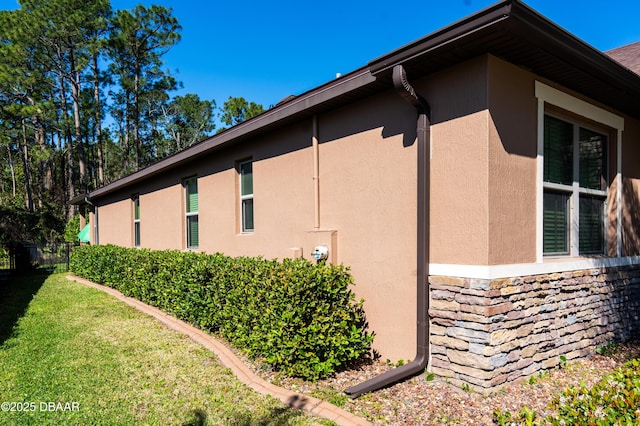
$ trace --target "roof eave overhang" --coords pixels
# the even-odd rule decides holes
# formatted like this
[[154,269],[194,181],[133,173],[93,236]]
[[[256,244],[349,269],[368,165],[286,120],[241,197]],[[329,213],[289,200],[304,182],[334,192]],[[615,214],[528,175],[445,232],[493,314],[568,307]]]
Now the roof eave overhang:
[[90,193],[90,199],[98,198],[178,166],[199,156],[245,140],[304,117],[329,109],[334,105],[343,104],[363,97],[375,91],[376,78],[371,75],[367,68],[362,68],[333,81],[332,81],[239,124],[216,135],[208,138],[191,147],[155,163]]
[[90,193],[90,199],[98,198],[190,161],[197,157],[286,125],[292,122],[345,104],[391,87],[391,72],[394,65],[403,65],[410,77],[427,75],[484,54],[491,54],[593,99],[632,116],[640,117],[640,77],[606,55],[582,41],[517,0],[505,0],[372,61],[366,66],[294,98],[259,115],[150,166]]
[[90,195],[86,193],[82,193],[73,198],[68,201],[72,205],[81,205],[88,204],[87,201]]
[[[421,63],[435,55],[439,55],[444,50],[450,47],[455,47],[456,43],[467,44],[473,39],[473,35],[495,25],[508,18],[511,7],[510,2],[501,2],[483,10],[469,17],[454,23],[442,29],[397,49],[390,53],[377,58],[369,62],[369,67],[372,74],[377,75],[389,75],[393,67],[400,64],[413,69],[413,63]],[[469,55],[465,53],[465,57]]]
[[469,17],[369,62],[369,68],[372,74],[382,80],[390,80],[392,67],[402,63],[410,77],[427,75],[457,63],[485,54],[491,54],[582,94],[635,117],[640,117],[638,102],[640,95],[640,77],[605,54],[581,40],[527,6],[518,0],[507,0],[489,7]]

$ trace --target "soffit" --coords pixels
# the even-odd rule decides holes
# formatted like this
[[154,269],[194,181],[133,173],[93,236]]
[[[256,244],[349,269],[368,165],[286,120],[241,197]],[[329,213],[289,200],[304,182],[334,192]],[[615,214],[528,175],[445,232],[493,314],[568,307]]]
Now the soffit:
[[372,74],[380,78],[391,79],[391,68],[397,64],[403,64],[410,79],[426,75],[463,61],[485,54],[491,54],[605,104],[635,117],[640,117],[640,77],[606,55],[542,16],[518,0],[512,0],[499,3],[463,20],[457,22],[442,30],[420,39],[369,63]]
[[201,142],[185,150],[91,193],[91,198],[101,196],[190,161],[198,156],[257,136],[310,116],[345,105],[391,87],[391,73],[394,65],[403,64],[410,79],[421,77],[484,54],[491,54],[632,116],[640,118],[640,77],[608,56],[577,38],[517,0],[506,0],[371,61],[368,65],[298,96],[292,97],[262,114]]

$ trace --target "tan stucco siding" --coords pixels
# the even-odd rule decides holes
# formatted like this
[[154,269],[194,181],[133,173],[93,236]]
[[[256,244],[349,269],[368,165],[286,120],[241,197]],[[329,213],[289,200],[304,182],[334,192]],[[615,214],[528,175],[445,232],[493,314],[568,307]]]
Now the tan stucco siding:
[[111,244],[128,247],[132,246],[133,242],[132,236],[133,228],[132,217],[133,219],[132,203],[130,197],[99,206],[98,217],[99,223],[98,227],[99,239],[100,244]]
[[486,58],[479,58],[420,81],[419,91],[425,95],[432,108],[430,179],[430,262],[435,263],[458,264],[487,264],[489,247],[488,223],[489,219],[488,195],[489,191],[488,144],[490,118],[487,109],[487,74]]
[[140,206],[140,239],[142,247],[156,249],[183,248],[184,244],[183,193],[182,185],[178,179],[174,179],[174,184],[159,191],[144,191],[139,194]]
[[488,229],[489,236],[487,265],[536,262],[536,205],[537,175],[536,171],[537,151],[537,101],[533,93],[534,81],[531,73],[490,55],[488,61],[489,138],[488,168],[489,172],[488,197],[489,212]]
[[89,209],[88,218],[88,222],[90,225],[90,239],[89,243],[92,244],[96,244],[96,222],[95,207],[93,207]]
[[[250,141],[238,150],[219,154],[210,160],[219,164],[213,171],[204,173],[199,179],[199,189],[202,214],[201,221],[201,251],[214,252],[219,251],[232,256],[246,255],[253,256],[261,255],[268,258],[294,257],[294,247],[302,247],[302,252],[308,259],[313,248],[305,244],[306,232],[313,228],[313,194],[311,138],[311,120],[285,132],[279,132],[265,139]],[[255,228],[253,232],[241,233],[240,218],[239,178],[236,169],[237,162],[249,159],[253,162],[253,189]],[[281,152],[282,145],[293,148],[285,153]]]
[[[377,334],[373,347],[389,360],[408,359],[415,355],[416,329],[417,183],[416,110],[391,89],[317,116],[319,176],[314,180],[313,116],[308,116],[277,131],[270,131],[200,157],[97,201],[100,243],[133,246],[132,194],[140,194],[142,247],[157,249],[185,249],[185,195],[182,180],[193,175],[198,177],[200,252],[221,252],[231,256],[260,256],[278,258],[302,256],[310,260],[314,245],[328,245],[331,261],[349,266],[357,283],[353,289],[358,298],[364,298],[369,328]],[[429,263],[433,264],[482,266],[536,263],[538,235],[538,104],[534,87],[539,77],[488,54],[419,80],[409,80],[431,106]],[[624,179],[622,213],[623,255],[640,255],[640,238],[637,225],[640,221],[640,122],[625,116],[622,163]],[[240,231],[240,210],[238,162],[250,159],[253,163],[255,230],[247,234]],[[315,183],[319,187],[318,210],[319,223],[316,229]],[[609,235],[616,232],[617,222],[610,220]],[[610,181],[610,199],[617,191],[614,180]],[[609,203],[610,216],[618,209]]]
[[487,142],[489,113],[486,110],[438,124],[432,128],[431,193],[431,224],[430,228],[431,240],[431,262],[436,263],[467,264],[486,264],[488,259],[489,242],[488,225],[488,161]]
[[[608,180],[608,196],[606,210],[607,220],[608,218],[606,234],[608,249],[608,255],[613,257],[617,256],[618,247],[618,227],[619,223],[618,212],[618,204],[623,205],[623,200],[618,200],[618,151],[618,134],[614,129],[605,128],[601,129],[609,136],[609,148],[608,169],[609,173]],[[621,254],[624,251],[621,246]],[[630,123],[625,119],[628,125]]]
[[622,184],[622,256],[636,256],[640,255],[640,120],[635,120],[627,119],[625,122],[625,129],[623,133],[622,160],[623,186]]
[[[350,267],[356,283],[353,289],[358,298],[364,298],[370,329],[376,333],[374,348],[390,360],[409,359],[415,355],[416,287],[416,186],[415,111],[392,90],[334,112],[318,115],[319,191],[320,228],[315,229],[312,129],[312,117],[278,131],[199,158],[178,169],[169,170],[147,182],[135,185],[99,204],[100,244],[111,243],[130,247],[133,243],[132,194],[140,194],[141,222],[141,246],[156,249],[185,249],[184,178],[198,176],[199,252],[221,252],[231,256],[262,256],[269,258],[302,256],[311,260],[314,245],[327,245],[330,249],[330,260]],[[255,231],[250,233],[240,233],[239,184],[236,163],[249,158],[253,161]]]
[[417,188],[416,177],[417,163],[415,138],[416,112],[395,93],[391,92],[383,96],[369,99],[352,111],[340,110],[320,118],[320,174],[321,228],[337,229],[340,261],[350,267],[356,279],[355,293],[365,299],[365,308],[370,326],[377,334],[374,345],[387,358],[394,360],[411,358],[415,355],[416,329],[416,210]]

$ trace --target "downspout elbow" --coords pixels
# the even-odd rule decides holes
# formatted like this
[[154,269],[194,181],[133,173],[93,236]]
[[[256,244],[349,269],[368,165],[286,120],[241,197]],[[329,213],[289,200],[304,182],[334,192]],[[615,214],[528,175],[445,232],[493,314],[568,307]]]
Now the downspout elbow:
[[425,114],[430,119],[430,106],[424,98],[418,94],[408,81],[405,69],[402,65],[396,65],[393,69],[393,73],[392,77],[394,86],[395,88],[403,99],[415,107],[419,115]]
[[417,358],[409,363],[388,371],[380,375],[345,390],[345,394],[353,399],[357,398],[363,394],[371,392],[388,386],[410,377],[417,375],[424,371],[428,363],[428,351],[418,351]]

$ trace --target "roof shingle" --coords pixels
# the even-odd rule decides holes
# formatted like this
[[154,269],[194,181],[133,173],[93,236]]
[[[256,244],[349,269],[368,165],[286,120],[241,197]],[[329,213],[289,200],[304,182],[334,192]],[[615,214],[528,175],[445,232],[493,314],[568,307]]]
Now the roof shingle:
[[607,51],[606,54],[618,62],[637,74],[640,74],[640,41]]

